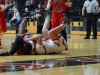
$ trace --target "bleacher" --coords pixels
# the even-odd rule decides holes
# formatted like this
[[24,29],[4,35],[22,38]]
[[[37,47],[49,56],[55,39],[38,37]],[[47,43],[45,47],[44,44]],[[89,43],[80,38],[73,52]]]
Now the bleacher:
[[[82,9],[83,5],[86,0],[71,0],[73,4],[74,5],[70,8],[68,8],[67,15],[68,13],[71,23],[70,22],[71,27],[71,31],[86,31],[86,14],[83,18],[82,13]],[[100,21],[98,21],[97,24],[98,27],[97,28],[98,31],[100,31]],[[100,14],[98,14],[98,19],[100,16]]]
[[[86,27],[86,17],[82,17],[81,13],[83,5],[85,1],[86,0],[71,0],[73,4],[74,5],[70,8],[68,8],[67,13],[69,17],[71,22],[70,23],[71,27],[71,31],[85,31]],[[41,33],[41,31],[43,26],[44,20],[44,16],[40,18],[38,22],[37,20],[37,30],[36,28],[37,32],[37,33]],[[24,7],[23,2],[24,4],[25,0],[19,0],[21,1],[20,4],[18,4],[19,7],[18,8],[21,14],[24,10]],[[30,13],[29,17],[30,16],[31,16],[35,14],[35,12],[33,11],[29,11]],[[39,2],[44,3],[45,0],[37,0],[37,2]],[[99,26],[100,22],[96,23],[98,24],[98,29],[97,27],[98,31],[100,31],[100,27]],[[15,29],[13,27],[11,28],[7,28],[10,29]],[[99,15],[100,17],[100,14],[98,14]],[[41,1],[42,1],[43,2],[41,2]],[[22,4],[21,5],[21,3],[22,3]]]

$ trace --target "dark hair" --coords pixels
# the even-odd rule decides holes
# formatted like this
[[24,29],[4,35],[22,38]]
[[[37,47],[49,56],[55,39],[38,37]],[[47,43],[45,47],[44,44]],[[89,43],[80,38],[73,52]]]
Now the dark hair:
[[24,41],[23,42],[23,37],[21,36],[17,36],[15,40],[15,44],[17,44],[21,46],[22,46]]

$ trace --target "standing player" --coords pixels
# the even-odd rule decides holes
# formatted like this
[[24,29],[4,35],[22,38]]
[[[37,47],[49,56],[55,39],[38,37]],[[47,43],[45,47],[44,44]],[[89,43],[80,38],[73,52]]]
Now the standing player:
[[5,10],[7,9],[7,5],[8,1],[6,0],[0,0],[1,1],[0,4],[0,49],[2,49],[1,40],[2,36],[3,36],[7,29],[6,28],[6,23]]
[[[52,28],[54,28],[58,26],[62,23],[64,16],[62,15],[66,13],[67,7],[71,7],[72,5],[72,4],[71,0],[48,0],[48,2],[46,10],[49,10],[52,6]],[[67,38],[65,28],[61,31],[61,32],[65,40],[67,40]]]

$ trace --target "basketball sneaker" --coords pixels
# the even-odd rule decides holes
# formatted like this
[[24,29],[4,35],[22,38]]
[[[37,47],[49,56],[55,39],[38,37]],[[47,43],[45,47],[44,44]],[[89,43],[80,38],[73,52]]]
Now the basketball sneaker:
[[68,17],[64,14],[63,13],[64,17],[62,24],[64,28],[65,27],[70,24]]

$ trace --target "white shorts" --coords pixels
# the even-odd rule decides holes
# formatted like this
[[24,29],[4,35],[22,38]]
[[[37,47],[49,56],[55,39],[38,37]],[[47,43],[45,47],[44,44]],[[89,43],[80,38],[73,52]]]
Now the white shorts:
[[32,48],[32,52],[30,53],[34,54],[34,51],[33,51],[35,47],[34,42],[32,41],[27,41],[31,44]]
[[59,37],[59,39],[51,41],[53,40],[49,39],[48,39],[42,42],[43,45],[41,45],[37,44],[36,46],[36,50],[35,50],[37,54],[55,54],[60,53],[66,50],[65,44],[66,46],[67,44],[63,37]]
[[35,53],[38,54],[46,54],[46,53],[45,49],[43,45],[36,44],[36,48]]

